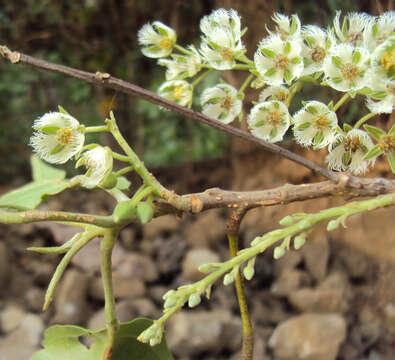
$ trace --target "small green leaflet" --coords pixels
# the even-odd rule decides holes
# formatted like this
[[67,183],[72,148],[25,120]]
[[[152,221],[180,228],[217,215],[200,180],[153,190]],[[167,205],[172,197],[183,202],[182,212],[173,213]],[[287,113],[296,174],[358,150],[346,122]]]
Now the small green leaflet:
[[63,191],[69,187],[69,181],[65,179],[66,174],[65,171],[57,169],[45,163],[35,156],[32,156],[31,161],[33,181],[17,189],[0,196],[0,208],[11,208],[19,210],[30,210],[35,209],[38,205],[49,197]]
[[[47,329],[44,334],[44,339],[42,344],[44,349],[40,350],[33,355],[32,360],[96,360],[101,359],[107,343],[107,333],[105,329],[94,331],[82,327],[70,325],[56,325]],[[130,360],[134,359],[143,360],[174,360],[167,346],[165,339],[162,340],[162,343],[154,347],[137,341],[138,335],[152,324],[152,320],[143,318],[138,318],[126,323],[120,324],[120,328],[117,333],[112,355],[112,360]],[[94,341],[93,345],[89,348],[78,341],[82,337],[91,337]]]

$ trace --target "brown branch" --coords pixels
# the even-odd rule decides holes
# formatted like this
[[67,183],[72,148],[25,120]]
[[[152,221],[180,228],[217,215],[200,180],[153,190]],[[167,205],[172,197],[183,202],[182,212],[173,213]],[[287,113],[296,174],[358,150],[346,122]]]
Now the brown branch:
[[210,118],[200,113],[179,105],[161,97],[145,89],[133,84],[114,77],[107,73],[92,73],[53,63],[38,59],[22,53],[12,51],[6,46],[0,46],[0,55],[9,60],[15,64],[23,64],[73,77],[89,83],[110,88],[122,92],[133,95],[168,109],[182,115],[248,141],[258,144],[268,151],[272,153],[278,154],[315,172],[330,180],[334,181],[338,181],[338,174],[326,169],[303,157],[279,146],[265,141],[239,129]]
[[224,190],[217,188],[208,189],[204,192],[192,194],[182,195],[180,201],[183,205],[182,209],[175,208],[166,202],[160,201],[156,202],[156,216],[183,211],[194,213],[214,208],[222,208],[226,207],[234,209],[242,208],[247,209],[263,206],[269,206],[283,204],[287,204],[291,202],[313,199],[331,196],[340,196],[350,198],[362,196],[375,196],[395,191],[395,180],[390,180],[382,178],[360,178],[345,174],[339,174],[339,181],[335,183],[331,181],[327,181],[310,184],[304,184],[298,185],[286,184],[280,187],[266,190],[241,192]]

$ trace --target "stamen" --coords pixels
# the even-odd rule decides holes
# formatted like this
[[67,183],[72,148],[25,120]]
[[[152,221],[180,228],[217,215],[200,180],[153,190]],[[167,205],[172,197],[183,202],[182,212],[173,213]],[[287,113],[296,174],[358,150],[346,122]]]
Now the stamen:
[[55,140],[60,144],[65,146],[70,144],[73,138],[73,129],[72,129],[68,127],[57,130],[55,137]]
[[172,47],[172,40],[168,37],[164,37],[159,41],[158,45],[161,49],[168,50]]
[[325,58],[326,54],[326,53],[325,49],[319,46],[316,46],[313,51],[312,54],[312,60],[317,63],[320,63]]
[[355,65],[351,64],[345,64],[342,69],[341,72],[344,78],[349,81],[351,82],[355,80],[358,76],[359,75],[359,71],[357,67]]

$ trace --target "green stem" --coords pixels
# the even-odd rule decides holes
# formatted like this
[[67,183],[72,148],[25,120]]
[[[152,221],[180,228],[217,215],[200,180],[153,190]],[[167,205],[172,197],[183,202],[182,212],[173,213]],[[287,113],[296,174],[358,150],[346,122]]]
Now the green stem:
[[232,70],[248,70],[252,68],[253,67],[249,64],[236,64],[232,66]]
[[357,129],[363,124],[371,118],[375,116],[376,115],[378,114],[376,113],[372,113],[374,112],[370,113],[369,113],[364,116],[360,119],[358,121],[354,126],[355,129]]
[[288,108],[289,106],[291,101],[295,94],[300,91],[303,86],[303,82],[302,81],[298,81],[293,85],[291,86],[289,95],[288,96],[284,103]]
[[[253,331],[252,324],[250,318],[246,299],[243,287],[242,276],[241,278],[240,270],[238,270],[235,277],[235,284],[242,322],[243,333],[242,356],[242,360],[252,360],[253,356],[253,348],[254,344],[253,339]],[[238,236],[228,233],[228,241],[231,259],[237,256],[238,248]]]
[[36,210],[16,212],[0,210],[0,223],[9,224],[20,224],[47,221],[54,221],[66,223],[68,222],[72,223],[94,225],[107,228],[112,228],[115,224],[112,219],[112,216],[105,216],[59,211],[48,211]]
[[111,355],[115,340],[116,334],[119,328],[119,320],[118,322],[115,306],[115,300],[113,291],[112,274],[112,264],[111,257],[117,234],[117,230],[113,229],[105,232],[101,244],[101,270],[105,301],[105,315],[108,338],[107,346],[105,352],[108,359],[111,359]]
[[109,130],[108,126],[106,125],[102,125],[104,126],[99,126],[85,127],[84,132],[86,133],[103,132],[108,132]]
[[134,166],[135,171],[140,175],[146,185],[148,185],[152,188],[155,195],[160,197],[165,200],[178,209],[181,210],[189,211],[190,204],[188,200],[166,189],[147,169],[144,164],[137,155],[128,144],[121,134],[117,125],[113,112],[111,110],[110,115],[110,119],[106,120],[109,126],[111,132],[115,139],[128,157],[130,164]]
[[95,227],[87,227],[85,232],[81,233],[80,237],[72,246],[63,257],[56,269],[52,277],[47,289],[43,306],[43,310],[46,310],[52,301],[54,293],[59,282],[66,268],[75,254],[83,247],[94,238],[104,233],[104,229]]
[[340,100],[334,105],[333,110],[335,113],[340,107],[341,106],[342,106],[350,96],[350,95],[351,94],[348,93],[344,94]]
[[249,84],[251,82],[255,75],[251,74],[245,79],[245,80],[241,86],[238,92],[238,94],[243,94],[244,92],[244,91]]
[[112,188],[114,189],[106,189],[104,190],[118,201],[116,202],[120,202],[129,200],[131,199],[127,196],[120,190],[116,188]]
[[149,186],[144,186],[144,185],[138,189],[134,195],[131,200],[134,207],[145,197],[152,193],[153,189]]
[[116,153],[113,151],[112,154],[113,154],[113,158],[121,161],[129,163],[130,161],[128,156],[123,155]]
[[214,70],[212,69],[210,69],[206,71],[197,78],[190,84],[194,87],[198,84],[209,74]]
[[173,47],[177,50],[187,55],[191,55],[193,54],[192,52],[177,44],[173,44],[175,45]]
[[134,170],[134,166],[130,166],[126,167],[114,173],[115,176],[118,177],[123,175]]

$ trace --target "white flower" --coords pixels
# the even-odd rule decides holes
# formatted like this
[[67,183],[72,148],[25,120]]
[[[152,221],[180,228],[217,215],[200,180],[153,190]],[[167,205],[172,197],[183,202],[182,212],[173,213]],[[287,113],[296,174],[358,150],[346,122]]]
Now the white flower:
[[278,86],[269,86],[267,87],[260,93],[259,98],[259,102],[263,102],[267,100],[278,100],[284,102],[287,98],[289,94],[289,90],[287,87],[280,85],[276,85]]
[[302,47],[302,53],[304,60],[304,66],[303,75],[309,75],[323,70],[323,63],[330,50],[335,43],[333,36],[327,31],[325,31],[319,27],[314,25],[310,25],[302,27],[302,36],[304,40]]
[[[287,39],[295,41],[295,40],[300,41],[301,24],[299,18],[296,14],[292,15],[291,18],[285,15],[279,13],[275,13],[272,17],[273,21],[276,23],[275,32],[279,34],[282,40],[287,40]],[[267,29],[270,35],[274,33]]]
[[285,133],[290,125],[290,116],[287,108],[281,101],[267,101],[265,102],[259,103],[252,108],[247,121],[252,134],[269,142],[277,142],[282,140]]
[[76,165],[76,167],[83,165],[88,169],[85,175],[80,175],[75,177],[73,181],[80,183],[83,187],[91,189],[100,185],[112,171],[113,165],[113,158],[111,149],[107,147],[98,146],[82,154]]
[[183,106],[189,106],[192,100],[193,86],[186,81],[182,80],[172,80],[166,82],[162,84],[158,90],[159,95],[171,101],[173,101]]
[[286,83],[288,84],[300,76],[303,70],[303,63],[301,55],[301,43],[297,41],[285,41],[281,39],[280,35],[276,34],[263,39],[260,44],[254,56],[254,60],[256,68],[262,78],[270,85],[278,85]]
[[142,53],[146,56],[152,58],[156,58],[167,57],[172,51],[173,46],[176,42],[176,33],[173,29],[158,21],[156,21],[151,24],[146,24],[139,30],[138,35],[138,41],[141,46],[143,46]]
[[69,115],[58,112],[50,112],[35,120],[33,127],[34,130],[36,130],[30,140],[30,144],[39,157],[50,163],[59,164],[65,163],[73,156],[80,151],[84,143],[85,137],[83,133],[82,127],[76,119]]
[[330,55],[327,56],[324,61],[323,68],[325,75],[325,79],[329,86],[339,91],[345,92],[358,90],[365,86],[365,74],[367,69],[368,69],[370,57],[368,52],[366,49],[359,47],[354,47],[348,44],[341,44],[333,47]]
[[242,109],[242,101],[237,96],[237,90],[233,87],[227,84],[219,84],[214,87],[210,88],[204,90],[201,96],[201,101],[203,109],[202,113],[208,116],[218,120],[226,124],[231,122],[241,113]]
[[364,35],[364,44],[367,49],[372,52],[375,48],[383,43],[389,35],[395,31],[395,11],[389,11],[384,13],[377,17],[375,21],[368,24],[365,30]]
[[375,90],[369,95],[372,97],[367,99],[367,106],[370,111],[376,113],[392,113],[395,107],[395,80],[386,79],[382,79],[373,71],[369,71],[367,76],[368,78],[369,88]]
[[297,142],[303,146],[307,146],[314,145],[314,149],[322,148],[332,143],[335,139],[338,125],[336,113],[332,111],[323,103],[316,101],[310,101],[305,104],[305,106],[293,116],[294,129],[294,135]]
[[363,160],[366,153],[374,146],[372,140],[366,132],[358,129],[351,129],[348,133],[339,135],[338,137],[326,158],[326,160],[330,169],[340,171],[350,170],[354,175],[364,174],[370,166],[374,165],[375,159]]
[[389,78],[394,77],[395,73],[395,34],[391,36],[375,49],[373,53],[372,52],[371,63],[372,67],[374,68],[378,75],[388,79]]
[[340,26],[340,19],[341,11],[337,11],[336,15],[334,19],[334,29],[340,44],[346,43],[355,46],[362,46],[364,42],[364,34],[365,28],[371,26],[375,18],[365,13],[350,13],[345,16],[343,20],[342,26]]
[[185,79],[183,78],[192,77],[201,70],[201,58],[198,52],[195,47],[192,45],[188,48],[192,55],[171,54],[172,60],[168,59],[160,59],[157,64],[167,67],[166,76],[166,80]]
[[200,23],[200,28],[203,33],[200,51],[202,55],[209,65],[218,70],[224,70],[231,69],[235,63],[235,60],[244,54],[245,50],[241,40],[241,36],[240,19],[236,11],[232,9],[228,11],[224,9],[218,9],[202,19]]

